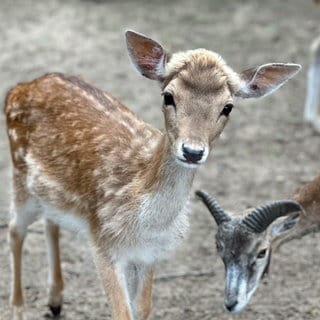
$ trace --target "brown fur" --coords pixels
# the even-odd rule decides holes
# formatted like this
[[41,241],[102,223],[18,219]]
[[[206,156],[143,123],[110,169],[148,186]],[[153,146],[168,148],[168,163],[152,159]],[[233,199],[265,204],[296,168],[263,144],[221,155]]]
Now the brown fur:
[[[136,131],[141,130],[146,135],[156,139],[162,139],[162,133],[132,116],[132,112],[121,104],[114,104],[115,99],[108,99],[106,94],[74,77],[61,76],[60,74],[49,74],[29,84],[23,84],[13,89],[8,96],[6,108],[8,128],[16,128],[18,137],[17,143],[10,138],[12,157],[15,166],[19,171],[26,172],[24,157],[17,159],[14,154],[18,147],[22,146],[24,153],[31,149],[33,154],[41,163],[40,174],[61,183],[61,190],[51,190],[39,180],[38,195],[48,202],[59,206],[63,210],[69,210],[75,207],[80,214],[94,213],[98,206],[104,203],[104,196],[99,189],[104,182],[109,181],[108,188],[116,190],[130,183],[136,183],[136,189],[133,193],[138,193],[145,189],[144,184],[148,185],[150,189],[158,182],[148,171],[154,172],[154,166],[159,165],[160,154],[154,155],[154,160],[151,155],[146,160],[137,156],[144,144],[144,140],[136,139],[126,126],[119,125],[103,111],[111,113],[115,118],[119,116],[127,126]],[[98,177],[94,177],[94,170],[102,165],[103,157],[108,158],[110,162],[117,163],[116,167],[99,171]],[[76,194],[82,201],[77,203],[67,198],[63,190]],[[121,151],[115,152],[123,145],[131,150],[127,158]],[[137,194],[126,194],[122,196],[128,202]],[[16,108],[19,112],[19,119],[11,117]],[[147,181],[140,180],[142,171]],[[90,221],[94,222],[95,218],[91,217]],[[73,175],[77,172],[77,180]],[[29,97],[29,91],[34,94]],[[110,195],[106,200],[111,201]],[[114,181],[111,177],[118,177]],[[57,105],[58,109],[51,107]],[[112,152],[113,158],[109,157]]]
[[296,227],[292,229],[292,231],[285,235],[277,241],[277,247],[291,240],[296,238],[300,238],[305,235],[312,232],[316,232],[320,231],[320,176],[317,176],[315,179],[301,187],[297,191],[292,198],[295,202],[296,201],[303,207],[304,211],[300,212],[300,216],[299,221]]
[[[20,84],[9,92],[6,103],[7,124],[14,170],[14,200],[17,206],[26,202],[32,196],[27,186],[29,168],[26,159],[27,154],[37,161],[36,189],[32,191],[43,201],[63,211],[72,211],[89,223],[91,237],[96,244],[99,252],[106,250],[110,252],[132,241],[132,235],[136,230],[135,212],[141,204],[140,197],[146,193],[151,193],[160,187],[163,180],[171,179],[173,175],[162,168],[172,147],[160,131],[144,123],[133,115],[131,111],[112,97],[77,78],[58,74],[48,74],[30,83]],[[110,300],[113,307],[115,319],[131,319],[129,311],[125,307],[125,303],[119,310],[118,305],[122,298],[121,288],[114,284]],[[63,284],[62,276],[57,266],[54,283],[50,291],[49,305],[61,300]],[[152,277],[149,277],[143,293],[147,300],[142,304],[143,319],[147,319],[151,306]],[[23,303],[21,284],[15,281],[14,299],[13,304],[19,306]],[[175,133],[172,140],[181,135],[182,127],[171,127],[171,115],[166,114],[166,126]],[[218,136],[225,123],[217,123],[217,133],[212,131],[210,142]],[[16,258],[15,279],[20,279],[20,258]],[[143,135],[156,144],[155,149],[149,149],[144,140]],[[106,206],[110,216],[97,215],[97,211]],[[195,124],[200,124],[207,115],[199,112],[199,120],[195,119]],[[20,257],[20,242],[15,242],[14,252]],[[108,278],[104,280],[106,287],[108,281],[117,281]],[[187,136],[189,129],[182,133]],[[204,126],[203,130],[212,129]],[[57,256],[56,265],[60,263]],[[171,185],[174,189],[174,179]],[[107,222],[110,227],[105,228]]]

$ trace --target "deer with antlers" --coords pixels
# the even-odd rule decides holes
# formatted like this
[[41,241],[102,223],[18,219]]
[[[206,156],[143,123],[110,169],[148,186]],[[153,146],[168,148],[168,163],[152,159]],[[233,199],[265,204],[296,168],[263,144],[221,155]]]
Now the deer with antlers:
[[238,312],[243,310],[258,287],[261,280],[267,273],[271,260],[271,254],[272,248],[276,248],[293,239],[300,238],[312,232],[320,232],[320,175],[313,180],[303,186],[288,200],[275,201],[268,204],[244,211],[238,214],[229,214],[221,208],[214,198],[205,191],[200,190],[195,193],[200,197],[211,213],[218,226],[216,237],[217,250],[225,265],[225,308],[231,312]]
[[62,304],[63,282],[59,251],[59,225],[66,226],[86,234],[91,245],[96,268],[113,310],[113,319],[120,320],[147,319],[150,312],[154,264],[171,253],[185,236],[188,226],[188,215],[186,206],[196,169],[206,161],[210,150],[226,124],[236,96],[245,98],[260,97],[272,92],[297,73],[301,66],[294,64],[267,64],[238,73],[232,70],[217,53],[203,49],[169,54],[156,41],[129,30],[126,34],[127,46],[131,60],[141,74],[160,83],[163,100],[162,106],[166,129],[162,132],[144,122],[118,100],[77,77],[55,73],[45,75],[31,82],[17,85],[7,94],[5,110],[13,165],[13,192],[9,233],[13,271],[12,294],[13,320],[23,319],[23,297],[21,277],[22,249],[28,226],[41,217],[45,219],[49,262],[49,305],[54,315],[59,315]]

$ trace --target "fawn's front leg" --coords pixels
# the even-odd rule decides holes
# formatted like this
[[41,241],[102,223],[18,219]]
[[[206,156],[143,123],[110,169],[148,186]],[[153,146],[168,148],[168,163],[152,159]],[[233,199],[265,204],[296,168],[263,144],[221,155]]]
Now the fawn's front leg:
[[131,306],[130,298],[127,285],[127,281],[126,277],[125,272],[122,265],[114,262],[105,257],[100,253],[95,253],[95,263],[100,277],[103,283],[104,289],[109,299],[112,309],[113,316],[113,320],[135,320]]
[[153,267],[148,267],[144,274],[142,288],[141,293],[138,297],[138,308],[141,320],[147,320],[151,311],[152,303],[152,295],[153,275]]
[[125,268],[125,272],[127,281],[127,286],[132,307],[132,309],[135,319],[144,320],[148,319],[151,310],[152,300],[152,294],[153,272],[153,266],[149,266],[142,264],[128,263]]

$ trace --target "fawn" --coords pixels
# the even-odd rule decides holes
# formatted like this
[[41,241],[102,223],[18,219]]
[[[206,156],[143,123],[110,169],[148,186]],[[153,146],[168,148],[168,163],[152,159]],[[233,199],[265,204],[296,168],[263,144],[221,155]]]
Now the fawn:
[[159,81],[161,87],[165,128],[164,133],[145,123],[117,99],[76,77],[57,73],[47,74],[31,82],[17,85],[7,95],[5,108],[13,167],[13,192],[9,233],[13,267],[12,302],[14,320],[23,320],[23,296],[21,280],[22,248],[28,225],[40,218],[45,218],[49,264],[49,306],[54,315],[59,315],[62,304],[63,279],[60,265],[59,244],[59,225],[66,225],[86,234],[91,245],[94,260],[104,288],[112,306],[113,318],[118,320],[147,319],[151,309],[151,299],[154,265],[171,252],[185,236],[188,226],[187,202],[196,169],[205,162],[213,143],[224,129],[233,106],[234,96],[246,98],[264,96],[278,88],[299,71],[300,66],[295,64],[267,64],[238,73],[231,69],[218,54],[204,49],[198,49],[172,54],[167,53],[158,42],[132,31],[126,31],[126,39],[130,58],[140,73],[150,79]]

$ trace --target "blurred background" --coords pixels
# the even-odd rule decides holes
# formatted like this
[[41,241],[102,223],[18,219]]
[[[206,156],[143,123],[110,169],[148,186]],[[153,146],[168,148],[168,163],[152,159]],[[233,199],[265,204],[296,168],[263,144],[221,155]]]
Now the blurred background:
[[[218,52],[237,71],[268,62],[293,62],[302,64],[303,70],[272,96],[258,100],[238,101],[229,123],[207,162],[199,171],[195,181],[194,189],[201,187],[213,193],[226,209],[234,211],[275,199],[286,198],[300,186],[319,174],[320,135],[302,120],[303,114],[310,44],[315,37],[320,35],[320,7],[307,0],[243,0],[239,1],[211,0],[142,1],[134,0],[119,1],[59,0],[42,1],[30,0],[0,0],[0,96],[2,102],[9,88],[20,82],[31,80],[47,72],[56,71],[79,75],[119,98],[145,120],[158,127],[163,128],[160,92],[157,84],[138,75],[129,61],[125,48],[124,33],[125,29],[133,29],[154,38],[171,52],[202,47]],[[191,195],[191,228],[189,238],[173,257],[158,267],[154,289],[154,305],[151,319],[173,320],[244,319],[248,320],[269,319],[320,319],[319,299],[320,295],[320,235],[310,235],[301,240],[289,243],[275,253],[268,286],[261,285],[245,312],[232,317],[223,310],[224,268],[216,253],[214,243],[215,225],[205,208]],[[95,272],[88,246],[84,240],[64,231],[62,235],[62,264],[65,277],[65,302],[61,319],[111,319],[110,311]],[[44,234],[41,222],[32,226],[25,245],[24,274],[27,319],[49,319],[50,315],[47,309],[46,282],[47,277]],[[0,320],[9,320],[9,289],[10,285],[9,256],[7,241],[7,224],[9,219],[10,161],[3,112],[0,112]]]

